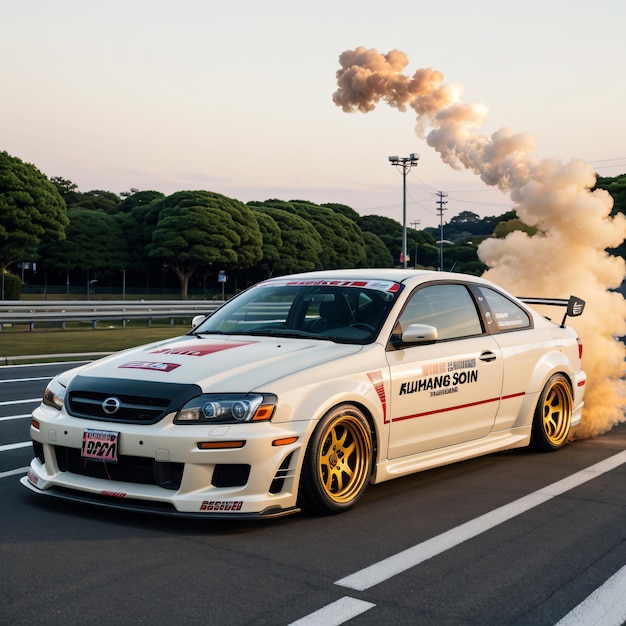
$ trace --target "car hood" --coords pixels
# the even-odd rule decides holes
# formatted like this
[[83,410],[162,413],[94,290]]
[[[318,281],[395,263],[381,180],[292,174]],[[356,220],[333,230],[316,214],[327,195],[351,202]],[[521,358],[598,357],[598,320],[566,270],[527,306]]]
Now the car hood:
[[249,336],[183,336],[168,341],[151,344],[120,352],[79,369],[82,376],[132,379],[145,381],[175,383],[196,383],[206,392],[245,392],[257,389],[285,376],[359,352],[364,346],[351,344],[339,344],[328,341],[319,340]]

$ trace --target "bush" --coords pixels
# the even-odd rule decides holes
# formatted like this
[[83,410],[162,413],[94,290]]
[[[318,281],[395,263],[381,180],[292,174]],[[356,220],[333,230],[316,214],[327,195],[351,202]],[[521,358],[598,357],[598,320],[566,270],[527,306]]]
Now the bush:
[[19,277],[11,273],[5,272],[2,277],[2,283],[4,287],[2,300],[18,300],[21,298],[22,286],[22,282]]

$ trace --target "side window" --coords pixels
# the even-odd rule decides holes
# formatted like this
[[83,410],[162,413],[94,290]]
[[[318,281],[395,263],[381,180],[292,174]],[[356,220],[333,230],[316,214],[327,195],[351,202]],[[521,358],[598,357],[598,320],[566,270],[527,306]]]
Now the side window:
[[484,297],[490,310],[490,314],[487,313],[490,325],[495,325],[497,331],[504,331],[528,328],[531,326],[530,318],[524,310],[515,303],[496,291],[481,285],[480,290]]
[[483,330],[477,310],[472,298],[465,285],[455,284],[438,284],[425,287],[415,292],[407,304],[399,319],[400,326],[403,332],[411,323],[428,324],[437,328],[439,339],[459,338],[482,334]]

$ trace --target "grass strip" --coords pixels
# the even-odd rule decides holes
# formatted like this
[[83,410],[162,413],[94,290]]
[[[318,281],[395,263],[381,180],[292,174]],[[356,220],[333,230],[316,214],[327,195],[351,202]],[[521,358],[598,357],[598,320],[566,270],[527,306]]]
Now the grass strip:
[[[34,358],[38,355],[59,354],[83,354],[95,352],[112,352],[181,335],[189,331],[189,326],[183,325],[170,326],[169,324],[146,326],[128,326],[124,328],[99,328],[95,330],[88,324],[77,323],[62,330],[58,328],[36,329],[31,332],[26,328],[4,328],[0,334],[0,365],[10,365],[37,362],[42,360]],[[32,359],[11,359],[19,356],[32,356]],[[61,360],[73,360],[69,357]]]

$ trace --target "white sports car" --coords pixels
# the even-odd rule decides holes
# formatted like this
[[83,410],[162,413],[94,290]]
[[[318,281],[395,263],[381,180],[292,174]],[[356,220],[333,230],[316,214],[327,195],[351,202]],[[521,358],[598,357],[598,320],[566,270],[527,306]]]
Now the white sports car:
[[[35,456],[21,482],[33,492],[111,507],[176,515],[215,517],[270,517],[298,511],[335,514],[356,504],[367,485],[484,454],[529,445],[538,450],[555,450],[565,445],[571,427],[580,422],[586,376],[581,367],[582,345],[575,331],[564,324],[567,316],[580,315],[585,304],[580,299],[523,301],[479,277],[443,272],[371,269],[323,271],[269,279],[237,295],[208,317],[202,317],[188,335],[124,351],[63,373],[49,383],[41,405],[33,412],[31,430]],[[526,302],[568,306],[562,322],[553,322],[528,307]]]

